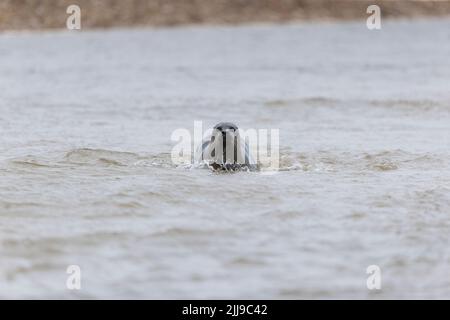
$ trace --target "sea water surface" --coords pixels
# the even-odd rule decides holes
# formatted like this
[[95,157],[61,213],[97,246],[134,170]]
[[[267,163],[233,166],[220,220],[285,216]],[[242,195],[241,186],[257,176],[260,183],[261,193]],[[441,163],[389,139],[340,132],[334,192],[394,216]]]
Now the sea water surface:
[[[187,27],[167,29],[124,29],[72,32],[0,33],[0,298],[272,298],[276,299],[319,298],[450,298],[450,20],[384,21],[381,30],[369,31],[363,22],[225,27]],[[206,169],[173,165],[170,154],[175,143],[169,138],[178,127],[193,131],[194,120],[203,121],[205,130],[220,121],[232,121],[242,128],[280,129],[280,172],[219,174]],[[81,290],[69,290],[66,285],[68,265],[78,265],[81,270]],[[366,268],[375,264],[381,269],[381,290],[368,290]]]

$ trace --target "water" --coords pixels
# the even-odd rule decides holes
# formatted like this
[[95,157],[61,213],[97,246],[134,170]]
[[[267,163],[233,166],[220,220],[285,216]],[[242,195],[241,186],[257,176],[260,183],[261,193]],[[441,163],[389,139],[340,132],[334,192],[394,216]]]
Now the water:
[[[0,35],[0,298],[335,298],[450,298],[449,216],[450,212],[450,20],[385,22],[381,31],[368,31],[363,22],[273,26],[211,27],[190,27],[158,30],[140,29],[83,32],[7,33]],[[173,166],[170,157],[172,131],[178,128],[193,130],[193,120],[203,120],[205,129],[221,121],[231,121],[243,128],[280,128],[281,170],[277,174],[255,173],[216,174],[208,170]],[[82,272],[82,290],[72,292],[66,288],[67,266],[79,265]],[[366,267],[378,264],[382,273],[382,291],[368,291]]]

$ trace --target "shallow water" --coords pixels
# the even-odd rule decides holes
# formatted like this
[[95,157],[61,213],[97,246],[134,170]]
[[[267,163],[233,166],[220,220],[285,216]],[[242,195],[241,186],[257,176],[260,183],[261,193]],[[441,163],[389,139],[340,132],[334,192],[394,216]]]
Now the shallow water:
[[[198,27],[153,30],[139,29],[70,33],[0,34],[0,298],[389,298],[450,298],[450,258],[449,251],[450,217],[450,20],[385,22],[381,31],[368,31],[363,23],[317,24],[276,26]],[[171,132],[179,127],[193,130],[193,120],[203,120],[205,129],[220,121],[232,121],[244,128],[280,128],[281,170],[275,174],[251,173],[219,174],[193,167],[176,167],[171,162]],[[66,289],[67,265],[79,265],[82,272],[82,290],[72,291]],[[382,291],[368,291],[366,267],[374,264],[382,269]]]

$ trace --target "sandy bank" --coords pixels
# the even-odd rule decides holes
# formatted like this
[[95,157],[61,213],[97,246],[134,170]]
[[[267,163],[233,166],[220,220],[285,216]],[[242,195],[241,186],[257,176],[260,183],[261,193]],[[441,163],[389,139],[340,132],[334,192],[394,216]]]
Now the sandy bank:
[[344,19],[365,19],[367,6],[371,4],[378,4],[382,9],[383,17],[409,17],[450,15],[450,1],[399,1],[333,0],[189,0],[128,0],[124,1],[114,0],[1,0],[0,5],[0,30],[6,30],[52,28],[64,28],[67,16],[66,9],[70,4],[78,4],[82,10],[82,28],[144,25],[157,26],[210,23],[215,24],[230,24],[250,22],[282,22],[303,20],[305,21],[323,19],[327,20]]

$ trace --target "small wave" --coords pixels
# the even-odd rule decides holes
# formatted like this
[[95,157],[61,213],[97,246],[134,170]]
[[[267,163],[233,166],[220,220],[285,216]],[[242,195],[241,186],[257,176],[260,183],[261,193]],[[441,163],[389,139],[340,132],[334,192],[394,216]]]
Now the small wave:
[[175,227],[166,228],[162,230],[156,231],[151,235],[154,237],[162,237],[171,238],[175,237],[192,238],[198,238],[202,237],[216,235],[222,231],[218,229],[210,230],[197,228],[185,227],[179,227],[173,226]]
[[280,163],[280,171],[293,171],[298,170],[314,172],[315,171],[335,172],[343,170],[374,171],[378,171],[382,172],[398,170],[404,168],[432,168],[441,167],[448,157],[444,155],[434,154],[417,154],[399,150],[385,150],[380,152],[368,153],[356,153],[333,151],[321,151],[309,153],[302,153],[287,151],[281,152]]
[[82,148],[69,151],[63,154],[62,159],[60,154],[35,156],[29,155],[22,158],[15,158],[9,160],[10,165],[26,169],[41,168],[62,168],[75,165],[80,166],[127,167],[151,167],[174,168],[179,167],[171,162],[170,153],[161,153],[157,154],[143,155],[131,152],[116,151],[103,149],[97,149]]
[[334,106],[340,102],[339,100],[326,97],[308,97],[300,99],[282,100],[271,100],[265,103],[265,106],[270,107],[289,107],[312,106]]
[[28,155],[23,157],[10,159],[9,164],[14,167],[18,167],[24,169],[29,169],[50,168],[57,167],[58,165],[52,161],[52,160],[47,157],[39,157],[32,155]]
[[72,164],[85,165],[93,165],[116,166],[124,167],[128,166],[139,167],[150,167],[173,168],[177,167],[172,162],[169,153],[161,153],[153,155],[143,155],[130,152],[116,151],[101,149],[92,149],[85,148],[81,149],[76,149],[67,153],[64,158],[64,162]]
[[415,109],[425,111],[432,110],[432,109],[445,107],[445,104],[437,101],[424,99],[420,100],[404,99],[389,99],[385,100],[369,100],[369,104],[373,106],[390,108],[409,109]]
[[9,209],[14,208],[33,207],[43,206],[49,204],[36,202],[28,201],[19,202],[7,201],[0,201],[0,208]]
[[375,170],[382,171],[387,171],[394,170],[398,169],[398,167],[395,163],[388,161],[384,161],[382,162],[373,164],[373,165],[370,166]]
[[101,164],[106,165],[125,166],[133,163],[139,160],[140,156],[134,153],[128,152],[113,151],[109,150],[99,149],[92,149],[84,148],[82,149],[76,149],[69,152],[65,155],[65,161],[70,163],[77,164]]
[[342,106],[346,107],[368,106],[409,111],[414,111],[414,110],[427,112],[438,109],[446,111],[450,111],[450,106],[447,102],[428,99],[369,99],[370,100],[362,99],[357,99],[344,101],[334,98],[317,96],[319,97],[310,97],[298,99],[285,99],[271,100],[266,102],[264,106],[271,108],[291,108],[314,107],[335,107]]
[[53,165],[42,163],[36,160],[14,160],[10,161],[11,164],[24,167],[33,168],[41,168],[39,167],[46,168],[53,167]]
[[139,160],[133,163],[134,166],[150,167],[171,168],[175,168],[180,167],[172,162],[170,153],[158,153],[160,154],[152,155],[142,156]]

